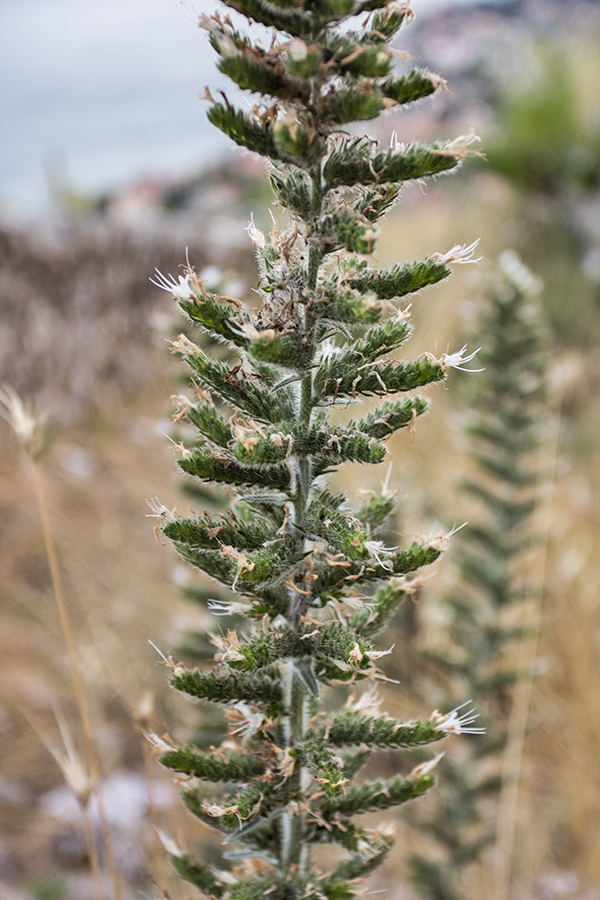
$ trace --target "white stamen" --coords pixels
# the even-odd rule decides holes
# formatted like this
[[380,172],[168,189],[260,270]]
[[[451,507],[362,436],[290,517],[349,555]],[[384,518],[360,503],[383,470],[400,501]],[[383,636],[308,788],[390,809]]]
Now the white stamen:
[[436,721],[436,728],[443,731],[448,734],[453,734],[457,735],[466,734],[485,734],[485,727],[469,727],[480,715],[473,709],[467,709],[460,715],[458,715],[459,711],[470,705],[470,699],[446,715],[441,715],[437,710],[433,713],[431,718]]
[[441,532],[434,536],[429,537],[427,541],[427,546],[437,549],[444,553],[447,550],[451,537],[467,525],[469,523],[465,522],[462,525],[453,527],[450,532],[446,533]]
[[241,723],[234,728],[229,730],[232,735],[239,735],[245,738],[252,737],[262,725],[264,718],[261,712],[252,712],[248,704],[243,701],[240,701],[233,704],[234,708],[243,719]]
[[184,16],[194,23],[199,25],[200,16],[195,10],[192,4],[187,2],[184,0],[180,0],[178,5],[180,10]]
[[248,608],[247,604],[233,601],[218,600],[214,599],[209,599],[207,602],[208,609],[216,616],[228,616],[246,612]]
[[147,641],[159,655],[165,663],[166,664],[170,667],[171,665],[168,659],[167,658],[157,646],[150,640]]
[[444,147],[443,155],[456,156],[463,159],[470,155],[480,155],[479,151],[467,149],[474,143],[480,142],[480,138],[471,127],[466,135],[460,135]]
[[431,760],[425,763],[420,765],[413,770],[411,774],[416,776],[423,775],[430,773],[438,764],[445,754],[444,752],[441,752]]
[[448,265],[453,263],[462,264],[478,263],[483,257],[473,259],[474,253],[480,242],[479,238],[470,245],[456,245],[444,254],[436,253],[432,254],[430,258],[442,265]]
[[174,298],[184,300],[193,296],[193,292],[190,285],[191,272],[184,276],[179,276],[177,282],[172,275],[165,276],[157,269],[155,269],[157,278],[148,279],[156,286],[172,294]]
[[384,554],[388,554],[394,552],[391,548],[384,547],[383,542],[375,540],[365,541],[365,549],[373,556],[374,556],[380,566],[385,569],[391,571],[393,567],[391,561],[385,558]]
[[248,232],[253,244],[263,251],[266,246],[265,234],[256,227],[253,220],[253,216],[251,216],[251,220],[245,230]]
[[170,522],[175,521],[177,518],[176,510],[174,507],[171,511],[160,502],[157,497],[146,498],[147,505],[153,511],[145,516],[148,517],[152,517],[163,518]]
[[464,356],[467,347],[466,343],[461,350],[452,354],[443,353],[438,362],[444,371],[453,368],[461,371],[474,372],[476,373],[484,371],[484,368],[472,369],[468,369],[464,368],[464,364],[470,362],[474,358],[481,348],[479,348],[467,356]]
[[379,693],[377,684],[373,684],[356,699],[352,700],[346,704],[353,712],[359,712],[366,715],[378,718],[382,717],[381,705],[383,701]]

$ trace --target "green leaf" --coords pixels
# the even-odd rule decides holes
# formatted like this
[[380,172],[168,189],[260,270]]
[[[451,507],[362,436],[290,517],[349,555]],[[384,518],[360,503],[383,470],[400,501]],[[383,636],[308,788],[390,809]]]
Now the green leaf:
[[218,454],[204,447],[200,447],[188,452],[187,456],[177,461],[179,466],[186,473],[200,478],[204,481],[234,485],[262,486],[276,490],[285,491],[290,485],[290,476],[289,469],[284,466],[248,466],[238,463],[232,456],[226,455],[221,450]]
[[418,416],[422,415],[429,409],[429,400],[423,397],[415,396],[409,398],[393,401],[386,401],[358,422],[355,426],[363,433],[380,440],[389,437],[396,430],[412,425]]
[[373,718],[363,715],[348,708],[330,717],[327,724],[327,738],[334,746],[342,746],[348,744],[362,744],[384,748],[406,748],[422,746],[447,738],[447,732],[438,727],[439,717],[406,724],[387,717]]
[[340,816],[355,815],[377,810],[387,809],[404,803],[420,796],[435,785],[436,780],[432,773],[420,773],[416,772],[406,777],[399,776],[386,782],[365,783],[357,787],[352,787],[347,790],[345,796],[341,798],[323,800],[320,805],[321,814],[327,819],[335,815]]
[[447,265],[440,262],[433,257],[420,261],[403,264],[380,270],[366,270],[348,280],[350,287],[362,293],[373,292],[380,300],[397,298],[417,292],[446,278],[451,274],[451,268]]
[[247,341],[239,331],[240,326],[249,320],[248,316],[244,314],[236,304],[208,291],[197,295],[192,299],[179,300],[179,306],[194,324],[198,324],[209,334],[218,339],[224,339],[234,346],[246,347]]
[[225,893],[225,887],[211,867],[207,866],[200,862],[190,855],[181,853],[181,855],[171,855],[170,858],[171,863],[181,877],[198,888],[203,891],[210,900],[219,900]]
[[175,750],[165,752],[158,758],[161,765],[174,771],[213,782],[245,781],[263,775],[266,769],[266,765],[260,758],[247,754],[243,754],[231,751],[225,754],[221,750],[219,754],[203,752],[188,744],[184,744]]
[[265,2],[261,0],[222,0],[226,5],[259,23],[268,26],[295,36],[301,36],[311,29],[311,17],[296,7],[286,8],[281,4]]
[[323,175],[328,189],[341,186],[367,185],[381,183],[395,183],[427,177],[451,170],[460,165],[461,156],[452,152],[447,146],[434,144],[429,146],[417,143],[410,144],[403,149],[391,150],[375,153],[371,142],[363,138],[346,138],[339,141],[325,162]]
[[407,104],[428,96],[434,93],[443,81],[439,77],[419,69],[415,69],[406,75],[398,78],[390,78],[381,85],[381,91],[384,96],[399,104]]
[[306,102],[310,96],[310,82],[297,78],[291,77],[277,55],[254,47],[244,49],[236,55],[223,57],[217,67],[243,89],[289,101],[300,102]]
[[226,704],[242,701],[265,704],[280,702],[282,697],[280,682],[269,673],[260,673],[241,677],[234,673],[223,674],[207,673],[194,669],[189,671],[185,670],[179,670],[171,677],[170,682],[174,688],[197,698],[221,704]]

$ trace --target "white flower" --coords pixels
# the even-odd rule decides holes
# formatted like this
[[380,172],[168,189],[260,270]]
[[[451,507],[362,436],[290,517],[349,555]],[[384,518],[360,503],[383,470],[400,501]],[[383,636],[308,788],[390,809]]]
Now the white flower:
[[261,728],[264,718],[261,712],[252,711],[249,705],[242,700],[233,704],[234,711],[227,716],[239,722],[235,727],[230,730],[231,734],[240,736],[244,738],[250,738]]
[[397,136],[397,132],[394,130],[391,135],[390,142],[390,151],[398,153],[403,153],[406,149],[407,146],[405,142],[398,141]]
[[174,507],[171,511],[166,507],[155,497],[147,498],[146,499],[147,504],[151,510],[151,513],[147,514],[146,517],[154,517],[161,518],[169,522],[175,521],[178,518]]
[[369,540],[364,543],[365,548],[377,561],[378,565],[387,570],[391,571],[393,567],[391,561],[384,556],[393,552],[390,548],[385,547],[382,541],[374,540]]
[[238,602],[213,599],[209,599],[207,602],[208,609],[216,616],[230,616],[236,614],[241,614],[247,611],[247,604]]
[[273,340],[278,336],[274,329],[266,329],[261,331],[251,322],[243,322],[238,325],[230,325],[233,331],[250,341],[255,341],[261,339]]
[[449,369],[453,368],[458,370],[477,373],[484,371],[484,368],[474,369],[465,369],[463,364],[470,362],[474,358],[481,348],[479,348],[467,356],[464,355],[467,348],[466,343],[461,350],[452,354],[443,353],[437,361],[445,372]]
[[373,684],[357,698],[351,698],[346,705],[354,712],[360,713],[365,716],[370,716],[376,718],[382,718],[383,714],[381,709],[382,699],[379,693],[377,684]]
[[453,527],[450,532],[446,533],[440,532],[434,536],[430,536],[427,540],[427,546],[440,550],[441,552],[445,552],[449,544],[451,537],[467,525],[467,521],[461,525]]
[[453,156],[463,159],[471,155],[480,156],[481,152],[477,150],[471,150],[469,149],[472,144],[481,141],[480,137],[475,133],[473,128],[470,128],[468,134],[459,136],[442,148],[435,151],[438,155]]
[[239,50],[235,43],[229,35],[222,31],[218,31],[215,29],[211,29],[212,33],[215,37],[218,44],[218,52],[223,56],[231,58],[241,55]]
[[412,770],[411,775],[418,777],[430,773],[436,767],[445,754],[444,752],[441,752],[432,759],[427,762],[422,764],[418,766]]
[[227,616],[233,614],[233,603],[221,600],[209,599],[207,602],[208,609],[214,614],[218,616]]
[[386,650],[378,651],[372,650],[374,651],[368,651],[366,655],[372,661],[384,656],[389,655],[393,652],[395,645],[396,644],[392,644],[390,648]]
[[158,735],[154,732],[150,731],[151,732],[144,732],[144,735],[152,747],[155,752],[161,754],[173,751],[177,746],[171,741],[166,739]]
[[266,241],[264,233],[254,225],[253,216],[245,230],[248,232],[253,244],[261,250],[264,250],[266,246]]
[[333,338],[327,338],[322,342],[321,349],[321,361],[326,361],[341,353],[342,353],[342,348],[335,345]]
[[43,742],[55,760],[60,769],[64,779],[74,795],[81,808],[85,810],[94,786],[93,781],[88,773],[86,765],[78,754],[73,739],[66,722],[60,713],[55,711],[56,720],[66,753],[54,748],[41,736]]
[[157,269],[155,269],[157,278],[150,280],[153,284],[161,289],[171,293],[174,298],[184,300],[193,296],[193,292],[190,286],[191,272],[184,276],[179,276],[177,282],[172,275],[165,276]]
[[462,264],[477,263],[483,258],[481,257],[474,259],[474,253],[480,242],[479,238],[470,245],[456,245],[444,254],[436,253],[432,254],[431,258],[442,265],[448,265],[454,263]]
[[471,701],[467,701],[449,713],[442,716],[437,710],[432,714],[432,719],[435,723],[436,728],[443,731],[447,734],[461,735],[462,734],[485,734],[485,728],[481,727],[470,727],[473,722],[480,716],[472,709],[467,709],[460,715],[458,715],[459,711],[470,705]]

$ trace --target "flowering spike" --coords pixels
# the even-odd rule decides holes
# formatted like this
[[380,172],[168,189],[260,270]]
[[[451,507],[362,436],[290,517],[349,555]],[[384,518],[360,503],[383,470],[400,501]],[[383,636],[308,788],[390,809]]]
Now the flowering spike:
[[[474,357],[464,353],[400,357],[411,334],[410,309],[398,310],[394,302],[450,277],[452,264],[472,262],[477,243],[379,270],[371,261],[382,217],[399,199],[403,183],[457,169],[470,152],[473,134],[448,142],[379,145],[373,139],[349,134],[343,126],[419,100],[444,87],[443,78],[417,68],[396,74],[391,40],[412,15],[409,4],[374,0],[223,0],[226,7],[276,31],[270,43],[261,44],[239,30],[227,14],[186,14],[207,32],[221,71],[256,98],[248,110],[235,109],[223,93],[217,102],[207,90],[208,118],[236,143],[268,159],[277,203],[290,215],[287,223],[275,219],[268,235],[251,220],[246,229],[257,253],[259,307],[252,313],[240,301],[208,290],[187,260],[186,274],[176,279],[157,272],[153,284],[173,295],[200,336],[195,342],[184,333],[172,344],[191,371],[196,398],[177,397],[176,421],[196,428],[199,440],[178,446],[180,468],[192,478],[220,484],[232,506],[216,515],[205,512],[181,518],[154,499],[150,511],[183,558],[225,587],[227,593],[207,601],[215,617],[236,615],[251,621],[210,632],[216,649],[213,672],[170,664],[174,689],[226,708],[228,733],[220,745],[205,752],[192,745],[160,747],[161,763],[189,780],[182,795],[189,810],[253,860],[245,871],[217,872],[176,848],[169,851],[177,871],[211,897],[236,900],[260,898],[343,898],[353,895],[352,883],[376,867],[391,847],[391,835],[372,833],[352,822],[355,815],[413,801],[434,785],[434,761],[383,782],[350,783],[373,747],[409,748],[443,740],[451,733],[476,731],[472,710],[403,723],[381,715],[372,690],[356,697],[361,681],[391,680],[378,668],[393,648],[381,649],[372,643],[404,599],[413,595],[423,581],[421,570],[436,561],[448,542],[444,535],[397,546],[379,533],[395,512],[396,498],[386,479],[380,492],[355,507],[326,486],[326,476],[347,461],[375,465],[386,459],[386,440],[403,428],[414,437],[416,421],[430,406],[415,390],[444,380]],[[350,854],[326,874],[311,857],[312,843],[340,843]],[[343,425],[332,421],[332,407],[368,397],[385,398]],[[354,700],[340,711],[326,712],[330,685],[347,686]],[[211,355],[201,337],[207,334],[230,350]],[[210,792],[198,783],[233,781],[233,788]],[[365,748],[352,755],[340,748],[354,744]]]

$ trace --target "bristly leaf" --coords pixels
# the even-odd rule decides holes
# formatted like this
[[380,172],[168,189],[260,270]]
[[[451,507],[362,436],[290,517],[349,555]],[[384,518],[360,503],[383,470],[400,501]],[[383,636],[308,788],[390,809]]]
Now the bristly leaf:
[[272,673],[262,673],[251,676],[240,677],[232,672],[222,675],[218,675],[214,673],[204,673],[197,670],[186,670],[182,669],[175,671],[171,679],[171,685],[178,690],[200,699],[208,700],[214,703],[229,704],[240,702],[248,702],[268,704],[279,702],[282,697],[281,687],[279,679],[273,677]]
[[382,183],[397,183],[435,175],[456,168],[461,162],[460,157],[447,152],[443,145],[434,145],[428,146],[416,143],[397,150],[374,152],[372,144],[364,139],[348,139],[344,143],[340,142],[330,154],[324,165],[324,178],[328,189],[341,186],[368,185]]
[[232,456],[224,454],[218,455],[206,447],[199,447],[178,461],[178,465],[186,473],[197,477],[207,482],[223,483],[233,485],[261,486],[277,490],[284,491],[290,486],[290,473],[286,466],[270,466],[269,468],[240,465]]
[[203,891],[210,900],[219,900],[224,894],[226,889],[224,884],[220,881],[210,867],[198,862],[195,858],[188,854],[173,854],[169,857],[173,866],[181,877],[188,882]]
[[198,295],[191,299],[180,300],[179,305],[192,322],[199,324],[207,333],[216,338],[224,339],[233,345],[243,347],[247,344],[240,330],[240,326],[244,321],[248,321],[248,317],[241,312],[239,308],[222,298],[205,290],[202,295]]
[[385,439],[398,429],[412,426],[418,417],[424,414],[429,409],[429,401],[425,398],[418,395],[397,401],[386,401],[358,422],[356,426],[361,432],[379,440]]
[[162,753],[158,761],[165,767],[177,772],[213,782],[239,782],[263,775],[266,769],[266,763],[253,755],[230,752],[226,754],[220,754],[201,752],[196,748],[185,744],[176,749]]
[[361,292],[373,292],[380,300],[398,298],[417,292],[446,278],[452,273],[449,266],[431,258],[425,260],[399,265],[378,271],[367,269],[348,279],[349,286]]
[[404,777],[400,776],[387,782],[366,783],[357,787],[349,788],[343,797],[338,799],[328,799],[321,802],[320,807],[321,814],[327,820],[335,816],[341,816],[356,815],[371,811],[387,809],[401,804],[420,796],[435,785],[435,777],[430,773],[417,773]]

